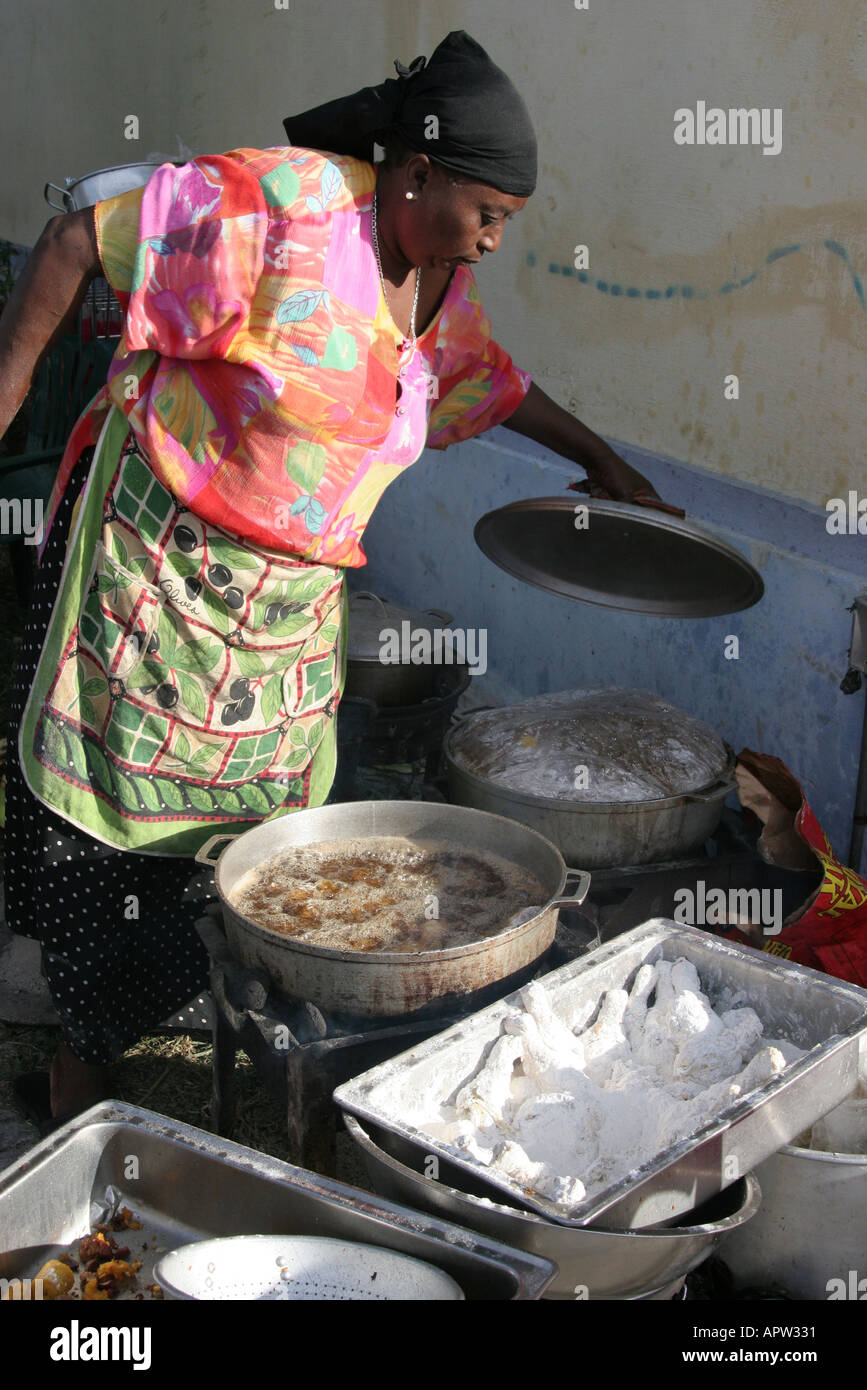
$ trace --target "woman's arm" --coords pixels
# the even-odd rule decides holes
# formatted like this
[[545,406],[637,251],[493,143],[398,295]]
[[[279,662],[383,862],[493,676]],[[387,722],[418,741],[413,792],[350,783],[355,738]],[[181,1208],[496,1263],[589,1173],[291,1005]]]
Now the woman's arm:
[[533,382],[518,409],[504,422],[505,426],[533,439],[584,468],[592,481],[600,484],[617,500],[628,501],[637,491],[657,496],[651,483],[622,459],[597,435],[555,402]]
[[69,327],[83,300],[90,282],[101,270],[92,208],[55,217],[47,224],[17,281],[0,321],[0,438],[5,433],[18,411],[28,391],[35,371],[45,354]]

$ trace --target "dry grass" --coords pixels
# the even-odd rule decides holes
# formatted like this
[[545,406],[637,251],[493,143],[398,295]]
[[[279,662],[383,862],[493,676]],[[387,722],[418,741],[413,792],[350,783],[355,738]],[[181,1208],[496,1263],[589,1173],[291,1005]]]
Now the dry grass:
[[[176,1034],[147,1036],[127,1052],[114,1070],[113,1098],[152,1110],[198,1128],[210,1129],[212,1048],[210,1042]],[[241,1052],[237,1057],[235,1141],[284,1160],[289,1158],[285,1122],[276,1105],[270,1100],[247,1055]],[[0,1024],[0,1105],[13,1109],[12,1082],[18,1073],[47,1068],[59,1039],[59,1030]]]

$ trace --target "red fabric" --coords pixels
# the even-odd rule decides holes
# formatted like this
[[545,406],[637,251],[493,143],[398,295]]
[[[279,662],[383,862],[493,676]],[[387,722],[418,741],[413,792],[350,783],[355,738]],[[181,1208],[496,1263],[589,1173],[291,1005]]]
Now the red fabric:
[[[764,951],[819,970],[867,989],[867,882],[851,869],[840,863],[797,781],[779,759],[752,754],[748,763],[750,771],[786,805],[798,808],[793,817],[793,828],[824,869],[824,878],[818,890],[796,921],[784,927],[778,936],[768,940],[762,947]],[[727,936],[755,946],[750,938],[735,930]]]

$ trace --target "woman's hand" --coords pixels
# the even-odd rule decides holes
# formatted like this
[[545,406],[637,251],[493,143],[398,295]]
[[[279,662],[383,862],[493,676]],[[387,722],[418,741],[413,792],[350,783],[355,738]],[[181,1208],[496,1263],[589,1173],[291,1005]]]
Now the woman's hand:
[[615,500],[629,502],[637,495],[648,496],[659,501],[659,496],[650,481],[630,465],[611,449],[606,448],[596,459],[586,465],[589,480],[606,492]]
[[531,438],[585,468],[591,483],[597,485],[617,501],[631,501],[638,493],[656,499],[658,495],[650,482],[615,453],[606,442],[555,402],[533,382],[520,406],[505,423],[506,427]]

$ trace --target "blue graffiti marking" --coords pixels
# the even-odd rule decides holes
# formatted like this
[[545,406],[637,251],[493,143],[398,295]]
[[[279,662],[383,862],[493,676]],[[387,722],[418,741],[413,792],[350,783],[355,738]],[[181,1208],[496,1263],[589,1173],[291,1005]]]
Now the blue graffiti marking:
[[777,248],[768,253],[765,263],[770,264],[779,259],[802,249],[800,245],[793,245]]
[[[577,271],[573,266],[560,264],[552,261],[548,266],[548,273],[576,278],[581,284],[592,284],[599,292],[609,294],[613,297],[642,298],[649,300],[670,299],[677,297],[684,299],[707,299],[715,295],[725,295],[754,283],[758,279],[763,267],[739,279],[727,281],[715,291],[701,291],[689,285],[669,285],[664,290],[623,285],[602,279],[595,279],[586,271]],[[828,250],[842,259],[851,277],[855,291],[862,306],[867,310],[867,301],[864,286],[845,247],[830,238],[821,243]],[[765,258],[765,266],[770,265],[784,257],[806,249],[802,244],[793,244],[772,249]],[[534,268],[537,263],[536,253],[529,250],[526,254],[526,264]]]
[[862,283],[855,271],[848,253],[845,248],[835,241],[826,238],[823,245],[832,253],[842,258],[851,276],[856,293],[863,307],[867,308],[867,304]]

